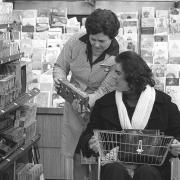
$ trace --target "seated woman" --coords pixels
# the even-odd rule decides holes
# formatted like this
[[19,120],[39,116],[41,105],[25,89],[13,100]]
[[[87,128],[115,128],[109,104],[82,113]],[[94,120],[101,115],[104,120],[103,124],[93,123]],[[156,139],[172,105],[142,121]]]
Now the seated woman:
[[97,140],[93,134],[93,129],[98,129],[120,131],[124,129],[138,129],[151,130],[155,129],[160,131],[169,136],[174,136],[175,138],[170,148],[170,152],[162,166],[140,165],[136,166],[133,177],[130,176],[126,168],[121,163],[110,163],[101,167],[101,180],[152,180],[170,180],[170,164],[168,160],[171,157],[180,155],[180,113],[176,105],[171,102],[171,97],[163,92],[154,89],[155,82],[152,77],[152,72],[144,60],[137,54],[131,51],[127,51],[120,54],[116,57],[116,64],[114,68],[114,77],[116,90],[104,96],[96,102],[91,115],[89,123],[86,130],[80,140],[83,155],[89,157],[93,155],[97,155],[99,149]]

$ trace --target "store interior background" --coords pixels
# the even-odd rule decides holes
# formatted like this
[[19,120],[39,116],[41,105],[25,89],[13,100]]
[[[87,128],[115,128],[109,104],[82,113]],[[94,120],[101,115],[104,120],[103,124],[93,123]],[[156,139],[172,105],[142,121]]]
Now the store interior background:
[[[39,107],[37,111],[37,131],[41,134],[41,138],[39,142],[40,157],[40,161],[43,165],[44,170],[45,178],[50,179],[65,179],[63,178],[72,179],[71,175],[67,174],[66,168],[72,168],[71,165],[67,164],[61,156],[60,152],[61,152],[60,140],[61,132],[60,133],[61,126],[61,122],[63,114],[63,107],[61,108],[43,107]],[[142,7],[146,6],[147,7],[154,7],[159,10],[164,9],[168,9],[172,7],[178,7],[180,3],[173,1],[169,0],[163,1],[161,0],[157,1],[147,0],[145,1],[127,0],[122,1],[118,0],[112,0],[106,1],[96,0],[95,5],[93,5],[94,2],[90,0],[78,1],[72,0],[74,1],[60,1],[62,0],[54,1],[34,1],[36,0],[30,1],[29,0],[23,1],[15,0],[13,1],[3,1],[6,2],[13,2],[14,6],[14,9],[20,10],[37,9],[42,9],[58,7],[59,8],[67,8],[68,17],[77,16],[78,20],[90,14],[93,10],[97,8],[101,8],[110,9],[116,13],[123,12],[127,12],[136,11],[141,12]],[[177,163],[176,167],[174,171],[180,178],[180,173],[177,168],[180,167],[180,163],[176,162]]]
[[[84,18],[88,16],[94,9],[98,8],[102,8],[109,9],[115,12],[115,13],[126,12],[133,12],[137,11],[140,16],[142,8],[143,7],[155,7],[155,9],[160,10],[166,10],[170,8],[177,7],[178,7],[179,3],[177,2],[172,1],[168,0],[169,1],[149,1],[151,0],[143,1],[141,0],[137,1],[133,0],[121,1],[115,0],[107,1],[95,0],[97,1],[92,0],[74,1],[75,0],[67,1],[35,1],[36,0],[30,1],[24,1],[14,0],[13,2],[15,11],[16,10],[32,10],[43,9],[60,8],[64,9],[67,8],[67,17],[69,18],[76,17],[78,21],[82,24],[82,18]],[[48,85],[41,85],[43,84],[36,86],[45,94],[41,95],[41,94],[36,98],[40,98],[37,100],[37,104],[42,107],[56,107],[55,101],[53,101],[54,97],[53,96],[54,92],[53,87],[52,70],[42,74],[39,77],[41,76],[40,82],[43,83],[49,83],[49,87],[51,87],[48,91],[47,88]],[[49,96],[46,98],[47,102],[43,98],[43,95],[45,95]],[[64,101],[62,99],[62,105]]]

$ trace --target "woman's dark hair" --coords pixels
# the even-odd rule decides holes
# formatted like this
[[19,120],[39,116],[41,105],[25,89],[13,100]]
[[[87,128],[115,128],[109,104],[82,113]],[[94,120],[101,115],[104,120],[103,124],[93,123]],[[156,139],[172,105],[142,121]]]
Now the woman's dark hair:
[[136,90],[135,91],[136,93],[140,93],[144,90],[145,90],[146,85],[150,85],[152,88],[155,84],[155,82],[153,78],[153,74],[151,70],[141,56],[136,53],[132,51],[126,51],[121,53],[115,58],[116,63],[120,63],[125,74],[125,78],[128,83],[130,89]]
[[118,33],[120,27],[120,23],[115,13],[110,10],[102,9],[97,9],[89,15],[86,20],[85,25],[88,36],[90,34],[94,34],[103,33],[109,37],[111,39],[113,39]]

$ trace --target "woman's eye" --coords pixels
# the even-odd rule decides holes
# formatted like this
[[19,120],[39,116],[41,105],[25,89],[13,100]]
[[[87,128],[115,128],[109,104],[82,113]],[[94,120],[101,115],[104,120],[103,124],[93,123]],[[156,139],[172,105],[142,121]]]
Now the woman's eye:
[[95,42],[96,40],[95,39],[91,39],[91,41]]
[[115,71],[118,76],[122,75],[121,74],[121,72],[117,71]]

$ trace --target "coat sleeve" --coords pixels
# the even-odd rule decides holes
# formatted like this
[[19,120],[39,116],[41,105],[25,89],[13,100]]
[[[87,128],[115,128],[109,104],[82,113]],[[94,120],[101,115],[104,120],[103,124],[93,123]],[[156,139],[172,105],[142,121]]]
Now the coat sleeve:
[[94,153],[89,147],[89,141],[93,135],[94,135],[93,130],[97,129],[101,129],[100,126],[101,123],[100,122],[101,117],[100,116],[100,106],[97,101],[95,104],[95,105],[91,113],[90,120],[90,121],[87,126],[86,130],[84,132],[81,136],[80,141],[80,145],[82,152],[83,156],[89,157],[93,155],[93,156],[97,156],[98,155]]
[[69,73],[70,69],[70,62],[72,58],[72,54],[73,40],[74,39],[70,38],[63,47],[63,48],[60,54],[57,59],[56,63],[54,64],[53,71],[53,78],[62,79],[66,78]]
[[169,110],[168,117],[168,127],[167,134],[173,136],[178,140],[180,141],[180,112],[176,104],[175,104],[171,102],[169,102],[168,105],[168,112]]
[[99,99],[106,94],[113,91],[114,89],[114,76],[113,78],[114,74],[114,65],[112,65],[109,72],[105,78],[102,82],[100,86],[98,88],[93,94],[94,100],[94,102]]

